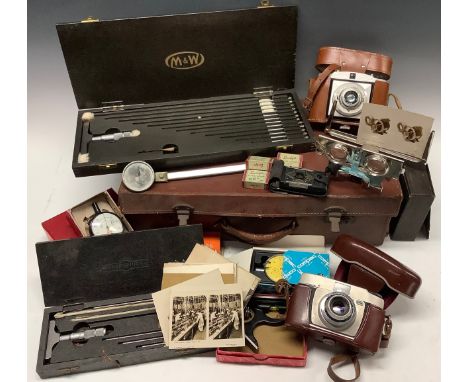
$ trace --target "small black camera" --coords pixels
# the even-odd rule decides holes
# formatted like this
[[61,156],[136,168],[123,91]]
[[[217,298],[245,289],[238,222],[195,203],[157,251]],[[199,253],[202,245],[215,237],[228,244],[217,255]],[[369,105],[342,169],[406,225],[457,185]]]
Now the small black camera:
[[328,189],[329,177],[329,173],[304,169],[298,169],[285,166],[283,160],[275,160],[272,166],[269,184],[269,191],[319,197],[322,196],[326,196]]

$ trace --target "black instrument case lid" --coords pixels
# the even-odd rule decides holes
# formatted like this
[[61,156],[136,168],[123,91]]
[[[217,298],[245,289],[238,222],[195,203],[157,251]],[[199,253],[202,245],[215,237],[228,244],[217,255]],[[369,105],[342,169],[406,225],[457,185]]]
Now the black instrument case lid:
[[164,262],[184,262],[195,245],[203,243],[202,225],[193,225],[100,236],[36,243],[36,249],[45,306],[70,305],[76,303],[139,295],[155,292],[160,289]]
[[297,6],[279,7],[262,7],[249,9],[126,19],[58,24],[57,30],[77,103],[80,109],[102,107],[109,103],[136,104],[177,100],[215,97],[225,95],[252,93],[255,88],[269,87],[273,90],[294,89],[297,24]]

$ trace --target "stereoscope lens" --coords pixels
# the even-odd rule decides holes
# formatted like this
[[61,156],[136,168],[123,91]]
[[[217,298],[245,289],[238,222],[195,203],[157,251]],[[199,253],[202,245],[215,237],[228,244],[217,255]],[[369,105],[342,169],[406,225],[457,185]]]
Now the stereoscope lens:
[[370,156],[366,158],[365,165],[365,167],[369,170],[371,174],[378,176],[382,176],[386,174],[388,171],[389,166],[387,160],[381,156],[376,154]]
[[346,161],[348,154],[348,149],[344,146],[340,144],[336,143],[331,145],[328,148],[328,153],[332,161],[336,163],[344,164]]

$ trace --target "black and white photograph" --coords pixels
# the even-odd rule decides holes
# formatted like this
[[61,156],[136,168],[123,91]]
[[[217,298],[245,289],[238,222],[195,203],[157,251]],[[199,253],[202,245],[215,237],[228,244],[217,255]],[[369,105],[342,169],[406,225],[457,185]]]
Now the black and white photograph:
[[171,341],[194,341],[206,339],[207,335],[206,304],[207,300],[205,295],[196,296],[174,297],[172,301],[171,336]]
[[242,290],[239,284],[226,284],[220,287],[210,290],[173,291],[170,302],[170,319],[171,325],[168,345],[170,349],[195,348],[237,347],[245,345]]
[[209,295],[209,338],[215,340],[220,339],[239,338],[243,338],[243,320],[241,294],[218,294],[218,295]]

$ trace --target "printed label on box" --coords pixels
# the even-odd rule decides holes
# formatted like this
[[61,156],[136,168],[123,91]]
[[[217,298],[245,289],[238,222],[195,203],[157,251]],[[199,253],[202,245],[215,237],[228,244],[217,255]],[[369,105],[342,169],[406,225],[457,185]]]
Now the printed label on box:
[[301,168],[302,166],[303,160],[303,156],[298,154],[282,153],[278,153],[277,158],[278,159],[283,161],[285,166],[295,168]]
[[272,158],[267,157],[255,156],[249,156],[246,161],[248,170],[261,170],[266,171],[270,170],[271,165],[272,161]]
[[269,179],[270,175],[270,171],[254,170],[246,170],[244,174],[243,180],[243,184],[244,188],[255,189],[266,189]]
[[320,275],[326,277],[330,277],[329,262],[329,254],[293,251],[287,251],[284,253],[283,270],[283,277],[291,284],[297,284],[299,281],[302,274],[305,273]]

